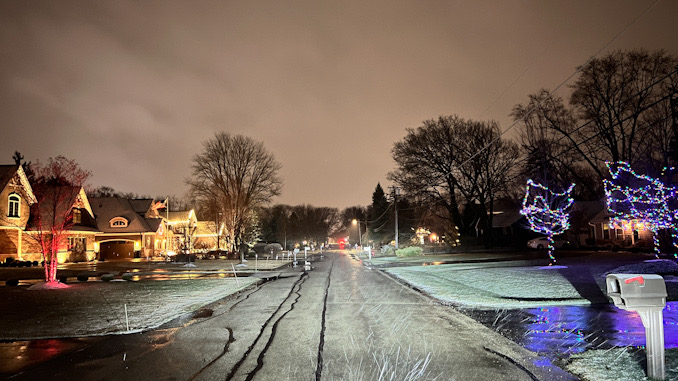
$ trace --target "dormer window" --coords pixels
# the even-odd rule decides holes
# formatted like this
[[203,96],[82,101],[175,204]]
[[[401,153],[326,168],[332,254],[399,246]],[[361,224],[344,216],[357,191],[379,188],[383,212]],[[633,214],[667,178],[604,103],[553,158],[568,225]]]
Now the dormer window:
[[115,228],[123,228],[128,226],[128,220],[122,217],[116,217],[110,220],[110,227]]
[[81,224],[82,222],[82,214],[80,209],[73,209],[72,219],[72,223],[75,224]]
[[8,200],[8,217],[13,218],[19,218],[20,216],[20,203],[21,199],[19,195],[17,194],[10,194]]

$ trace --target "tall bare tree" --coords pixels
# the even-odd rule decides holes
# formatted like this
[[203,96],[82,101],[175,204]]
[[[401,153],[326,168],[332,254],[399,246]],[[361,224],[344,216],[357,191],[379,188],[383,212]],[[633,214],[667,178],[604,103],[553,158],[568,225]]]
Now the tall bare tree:
[[[487,235],[491,232],[491,213],[487,213],[491,207],[492,201],[503,188],[509,179],[514,164],[518,157],[518,147],[509,141],[501,139],[501,132],[497,123],[466,120],[454,115],[440,117],[436,120],[423,121],[423,125],[415,129],[410,128],[405,138],[393,145],[392,154],[398,168],[389,174],[389,178],[403,188],[409,196],[431,205],[431,211],[440,217],[450,220],[451,226],[459,226],[468,231],[473,226],[479,225]],[[473,210],[474,220],[469,222],[462,219],[459,200],[463,200],[466,205]]]
[[668,138],[654,140],[649,137],[662,135],[661,130],[670,131],[670,102],[678,81],[678,59],[662,50],[653,52],[641,49],[629,51],[615,51],[601,58],[594,59],[581,68],[581,75],[574,85],[570,101],[577,113],[581,126],[571,132],[560,131],[601,179],[606,178],[605,161],[625,161],[646,173],[656,174],[660,168],[650,168],[654,163],[645,155],[649,152],[668,152]]
[[[269,203],[273,197],[279,195],[282,189],[282,180],[278,175],[281,166],[262,143],[242,135],[234,135],[224,132],[219,132],[212,138],[203,143],[203,151],[193,157],[192,177],[186,180],[194,195],[205,202],[215,201],[221,211],[223,220],[235,247],[241,248],[246,233],[252,229],[250,225],[255,219],[255,209]],[[244,260],[244,253],[241,249],[241,261]]]

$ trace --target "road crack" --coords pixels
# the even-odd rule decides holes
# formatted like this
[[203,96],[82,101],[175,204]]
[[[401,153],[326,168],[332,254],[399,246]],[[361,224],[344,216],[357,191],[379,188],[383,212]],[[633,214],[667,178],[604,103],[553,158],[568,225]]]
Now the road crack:
[[322,378],[323,361],[324,339],[326,327],[326,320],[327,302],[330,284],[331,280],[331,276],[334,263],[334,258],[333,258],[327,280],[327,285],[326,285],[324,298],[321,325],[320,338],[318,350],[316,369],[315,375],[316,381],[318,381]]

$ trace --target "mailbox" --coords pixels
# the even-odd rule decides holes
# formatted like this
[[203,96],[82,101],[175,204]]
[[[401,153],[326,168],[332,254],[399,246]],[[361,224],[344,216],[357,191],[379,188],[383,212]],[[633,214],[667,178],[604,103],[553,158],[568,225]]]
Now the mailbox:
[[662,311],[666,304],[667,291],[664,281],[661,276],[653,274],[608,274],[606,278],[607,294],[618,308],[630,311],[637,311],[645,327],[646,339],[647,374],[650,379],[665,380],[665,358],[663,315]]
[[652,274],[609,274],[606,278],[608,296],[613,300],[615,306],[625,310],[636,310],[639,308],[661,308],[665,307],[667,294],[665,283],[661,276]]

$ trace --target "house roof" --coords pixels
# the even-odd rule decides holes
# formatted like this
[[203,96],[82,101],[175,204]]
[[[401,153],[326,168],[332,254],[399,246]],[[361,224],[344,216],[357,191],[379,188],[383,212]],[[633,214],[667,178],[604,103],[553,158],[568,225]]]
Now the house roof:
[[23,169],[20,165],[0,165],[0,191],[5,189],[5,188],[14,176],[18,175],[26,196],[29,202],[29,204],[33,204],[37,201],[32,189]]
[[522,218],[519,208],[503,211],[494,214],[492,218],[492,224],[493,228],[499,228],[508,227],[512,225],[518,221]]
[[98,231],[92,220],[94,217],[83,188],[79,186],[49,186],[43,193],[38,204],[33,206],[30,219],[27,226],[29,230],[42,230],[49,229],[52,225],[59,226],[68,222],[64,221],[70,216],[71,210],[75,207],[86,210],[90,218],[84,219],[82,224],[76,224],[68,226],[64,225],[65,230],[72,231]]
[[192,219],[196,220],[194,210],[189,210],[187,211],[175,211],[173,212],[171,211],[167,213],[167,218],[170,223],[175,223],[186,222]]
[[[130,199],[115,197],[94,197],[90,199],[90,204],[97,220],[98,229],[105,233],[135,233],[156,232],[162,220],[161,218],[145,218],[144,214],[147,212],[148,208],[144,208],[145,205],[150,206],[153,200],[147,199]],[[111,227],[110,220],[116,217],[124,217],[127,221],[127,227]]]

